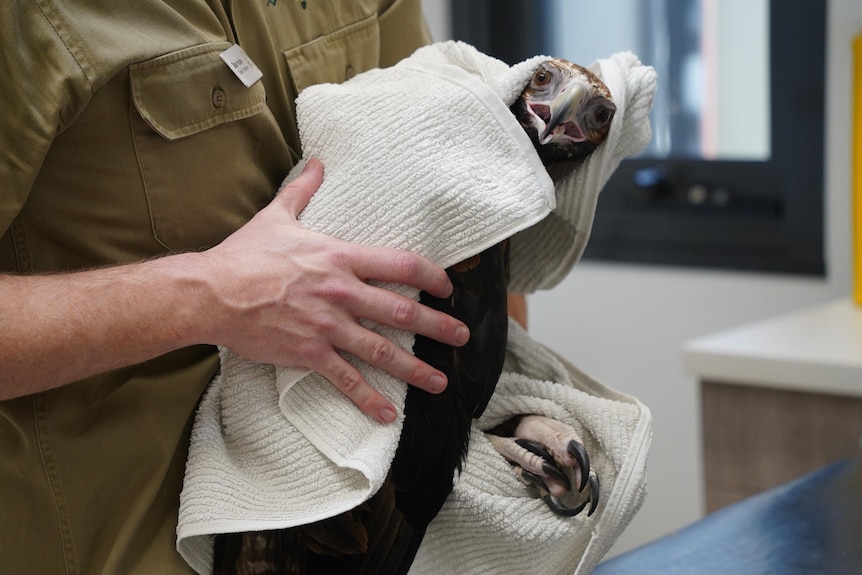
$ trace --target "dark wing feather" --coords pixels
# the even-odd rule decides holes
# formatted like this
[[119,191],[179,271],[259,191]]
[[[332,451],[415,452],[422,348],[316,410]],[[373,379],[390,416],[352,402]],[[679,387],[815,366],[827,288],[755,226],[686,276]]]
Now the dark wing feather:
[[361,556],[369,549],[368,533],[363,521],[369,513],[369,506],[363,505],[352,510],[322,521],[290,529],[222,534],[217,535],[214,542],[214,575],[305,575],[311,573],[352,573],[353,571],[329,570],[327,562],[330,558],[337,564],[347,558]]
[[423,292],[420,296],[421,303],[455,316],[469,327],[472,334],[468,344],[458,349],[420,336],[413,347],[415,355],[447,374],[450,383],[444,393],[433,395],[410,386],[406,396],[404,426],[389,476],[381,489],[364,505],[347,513],[320,522],[291,529],[218,535],[215,540],[214,575],[348,575],[402,575],[408,572],[428,525],[442,506],[451,491],[456,469],[459,473],[466,454],[472,420],[483,412],[493,392],[502,369],[506,346],[507,321],[508,242],[503,242],[447,270],[453,285],[453,295],[445,299],[434,298]]
[[452,297],[440,300],[423,293],[420,300],[423,304],[450,314],[464,322],[471,330],[470,341],[460,349],[444,345],[424,337],[417,337],[414,347],[415,355],[448,375],[449,385],[445,392],[436,396],[411,387],[407,392],[404,426],[392,468],[398,504],[412,526],[425,526],[436,515],[451,490],[455,471],[459,471],[466,455],[472,419],[481,415],[492,395],[501,372],[506,348],[507,324],[508,242],[503,242],[448,270],[454,288]]

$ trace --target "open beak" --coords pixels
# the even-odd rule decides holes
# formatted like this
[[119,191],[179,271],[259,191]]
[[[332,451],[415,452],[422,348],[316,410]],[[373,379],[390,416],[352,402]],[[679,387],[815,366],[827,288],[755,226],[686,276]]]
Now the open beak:
[[567,134],[573,141],[582,141],[586,139],[579,122],[578,115],[583,98],[588,87],[579,82],[575,82],[556,96],[550,105],[550,116],[545,128],[539,137],[539,143],[546,146],[557,134]]

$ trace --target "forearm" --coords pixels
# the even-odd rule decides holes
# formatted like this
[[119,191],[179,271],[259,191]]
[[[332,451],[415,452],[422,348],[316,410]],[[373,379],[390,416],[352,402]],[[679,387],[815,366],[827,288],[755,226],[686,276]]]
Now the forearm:
[[126,266],[51,276],[0,276],[0,400],[45,390],[111,369],[131,365],[192,344],[222,345],[251,360],[277,365],[303,367],[322,374],[367,414],[389,423],[396,418],[395,406],[363,379],[362,374],[338,352],[348,352],[406,382],[436,394],[446,386],[446,375],[359,323],[359,318],[422,335],[450,345],[464,345],[470,332],[462,322],[388,290],[371,285],[370,280],[407,285],[446,298],[453,288],[444,270],[427,259],[399,250],[350,244],[303,228],[296,219],[323,180],[322,164],[312,160],[303,173],[245,225],[215,247],[203,252],[182,254]]
[[3,359],[3,368],[0,372],[0,400],[50,389],[94,374],[144,361],[184,346],[203,341],[208,291],[204,289],[196,254],[182,254],[136,264],[65,274],[21,276],[0,276],[0,355]]

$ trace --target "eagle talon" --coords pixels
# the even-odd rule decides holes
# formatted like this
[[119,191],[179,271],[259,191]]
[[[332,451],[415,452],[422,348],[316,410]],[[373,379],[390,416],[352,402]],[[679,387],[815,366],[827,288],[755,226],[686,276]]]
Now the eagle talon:
[[592,515],[596,509],[598,504],[600,491],[600,481],[598,477],[595,473],[591,473],[589,478],[590,494],[590,508],[588,512],[588,517]]
[[590,470],[590,462],[588,454],[584,446],[579,442],[573,439],[569,441],[567,448],[567,452],[577,461],[580,472],[580,477],[581,479],[578,491],[579,493],[583,491],[587,484]]
[[[600,497],[600,482],[596,472],[592,469],[588,452],[583,442],[572,427],[559,421],[536,415],[521,415],[507,421],[490,431],[488,436],[496,450],[511,464],[518,479],[528,487],[535,489],[551,511],[559,516],[572,517],[587,509],[587,516],[591,516],[597,508]],[[573,489],[573,483],[577,484],[577,490]]]
[[530,487],[534,487],[539,491],[543,498],[551,496],[547,485],[541,477],[529,471],[519,468],[519,472],[516,473],[524,484]]
[[[554,459],[552,454],[542,445],[536,442],[522,438],[514,440],[517,444],[543,459],[542,466],[544,473],[552,476],[565,486],[565,491],[570,491],[572,487],[571,481],[564,471],[560,468]],[[583,491],[582,487],[579,491]]]
[[597,508],[600,495],[600,483],[596,473],[591,473],[588,483],[590,487],[589,497],[575,507],[569,507],[561,498],[551,494],[547,485],[541,477],[535,474],[518,467],[515,473],[523,483],[528,486],[537,489],[541,498],[552,512],[557,515],[564,517],[573,517],[579,514],[586,509],[589,503],[589,509],[587,513],[587,517],[591,517]]
[[528,486],[537,489],[542,499],[549,509],[555,514],[564,517],[574,517],[583,511],[589,502],[591,505],[587,516],[591,516],[595,509],[598,498],[592,496],[574,508],[567,506],[560,498],[555,496],[550,493],[547,485],[541,477],[535,474],[517,467],[516,474],[523,483]]
[[[569,508],[557,498],[549,494],[543,497],[543,500],[551,511],[557,515],[565,517],[574,517],[583,511],[590,500],[586,500],[578,506],[574,508]],[[588,513],[588,516],[590,516],[595,507],[591,505],[591,509]]]
[[550,452],[541,444],[535,441],[524,438],[517,438],[514,442],[532,453],[541,457],[547,460],[552,460],[553,458]]

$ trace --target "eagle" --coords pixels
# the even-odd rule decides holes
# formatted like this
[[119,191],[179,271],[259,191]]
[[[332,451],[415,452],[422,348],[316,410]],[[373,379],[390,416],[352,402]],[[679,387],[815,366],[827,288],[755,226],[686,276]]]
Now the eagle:
[[[362,505],[326,520],[286,529],[216,535],[214,543],[213,575],[407,574],[427,528],[445,502],[466,458],[472,421],[482,415],[492,395],[503,368],[507,344],[508,318],[507,310],[509,242],[505,240],[446,270],[454,287],[450,297],[441,299],[422,292],[419,302],[463,321],[470,328],[470,341],[460,349],[417,335],[412,353],[448,375],[449,385],[443,393],[434,395],[410,386],[405,397],[403,429],[387,478],[377,493]],[[608,89],[598,77],[579,65],[560,59],[550,59],[540,64],[510,110],[532,142],[543,164],[575,167],[601,144],[608,132],[616,109]],[[493,446],[510,464],[517,478],[541,497],[555,514],[572,517],[587,508],[591,516],[599,502],[599,478],[590,466],[589,456],[575,430],[566,424],[537,415],[520,414],[487,432]],[[565,499],[574,499],[576,503],[570,506]]]

